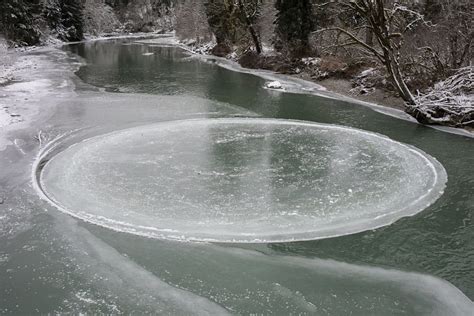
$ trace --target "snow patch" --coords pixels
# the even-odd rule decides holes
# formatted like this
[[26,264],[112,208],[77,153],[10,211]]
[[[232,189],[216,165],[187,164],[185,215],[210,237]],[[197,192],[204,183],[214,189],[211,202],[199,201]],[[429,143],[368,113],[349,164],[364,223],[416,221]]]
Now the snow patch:
[[271,89],[283,89],[283,88],[282,84],[278,81],[272,81],[266,84],[267,89],[268,88]]

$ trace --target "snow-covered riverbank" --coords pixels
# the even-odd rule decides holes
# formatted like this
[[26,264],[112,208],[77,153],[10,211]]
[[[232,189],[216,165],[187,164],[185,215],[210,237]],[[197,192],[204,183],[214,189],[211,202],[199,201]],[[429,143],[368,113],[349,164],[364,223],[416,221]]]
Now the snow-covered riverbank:
[[[51,115],[51,106],[55,100],[64,100],[74,95],[73,72],[81,65],[76,61],[71,60],[67,53],[52,47],[41,47],[25,52],[8,52],[10,63],[6,64],[0,77],[3,82],[0,86],[0,127],[2,131],[0,135],[0,151],[13,142],[7,138],[10,130],[26,127],[30,122],[46,115]],[[42,102],[47,97],[53,102]]]
[[[303,76],[299,74],[294,75],[282,74],[267,70],[261,69],[251,69],[243,67],[233,58],[219,57],[208,54],[209,49],[202,49],[211,45],[193,46],[188,46],[186,41],[179,41],[172,32],[162,37],[136,41],[137,42],[150,45],[169,46],[177,46],[190,53],[192,58],[200,58],[204,60],[233,71],[255,75],[267,80],[269,84],[274,81],[278,81],[281,85],[281,89],[271,89],[279,93],[285,92],[294,93],[310,94],[343,101],[350,103],[368,107],[377,112],[417,124],[419,124],[413,117],[395,105],[397,102],[391,98],[390,105],[383,104],[381,101],[385,100],[387,96],[380,92],[370,98],[357,97],[352,94],[349,88],[350,84],[341,79],[337,80],[329,80],[328,84],[322,82],[318,83],[308,80]],[[438,125],[426,125],[441,131],[468,137],[474,138],[474,131],[469,129],[457,128]]]

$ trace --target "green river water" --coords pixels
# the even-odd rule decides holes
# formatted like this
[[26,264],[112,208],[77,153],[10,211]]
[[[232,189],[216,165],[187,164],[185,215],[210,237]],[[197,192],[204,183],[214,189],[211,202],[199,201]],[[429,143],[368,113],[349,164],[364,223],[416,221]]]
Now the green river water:
[[[263,88],[267,80],[255,75],[237,72],[219,66],[211,60],[192,57],[178,47],[164,47],[125,40],[112,40],[69,45],[62,49],[69,54],[59,62],[72,64],[79,55],[83,64],[76,73],[74,97],[54,99],[55,110],[28,128],[18,132],[15,137],[32,139],[39,129],[51,137],[73,133],[59,141],[58,152],[86,138],[122,129],[171,120],[233,118],[288,119],[346,126],[384,135],[396,141],[416,147],[439,161],[445,168],[448,180],[443,194],[427,208],[413,216],[403,217],[389,225],[339,237],[291,242],[199,243],[150,238],[106,228],[93,220],[88,223],[65,214],[39,197],[30,184],[32,163],[41,146],[31,140],[25,142],[26,159],[6,148],[0,161],[3,190],[9,198],[0,206],[3,210],[0,252],[0,312],[16,314],[66,312],[113,313],[216,314],[408,315],[473,315],[474,288],[474,139],[441,131],[377,112],[368,107],[309,94],[273,91]],[[249,158],[238,150],[221,152],[218,147],[210,147],[197,158],[212,162],[210,167],[225,171],[229,165],[241,167],[240,160]],[[252,187],[227,204],[242,202],[262,184],[254,179],[241,185]],[[198,192],[202,196],[210,192],[233,193],[227,181]],[[291,152],[291,146],[280,151],[271,148],[271,159]],[[352,180],[355,175],[347,174],[339,180],[353,182],[354,191],[362,180]],[[63,191],[75,179],[71,178],[58,184]],[[351,140],[338,140],[339,147],[352,146]],[[116,153],[118,162],[132,154],[131,150],[126,154]],[[121,174],[107,185],[119,185]],[[130,198],[124,193],[117,205]],[[193,145],[183,142],[181,150]],[[174,218],[171,212],[166,218],[172,222]],[[236,220],[239,225],[246,225],[243,219]],[[200,146],[190,151],[201,152]],[[399,187],[411,184],[400,182]],[[55,156],[55,151],[44,162]],[[67,191],[73,196],[80,193]]]

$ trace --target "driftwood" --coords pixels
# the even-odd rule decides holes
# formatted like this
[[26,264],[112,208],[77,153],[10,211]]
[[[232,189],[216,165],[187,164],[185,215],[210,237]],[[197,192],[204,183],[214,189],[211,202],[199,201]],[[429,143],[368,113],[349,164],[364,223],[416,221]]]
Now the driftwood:
[[425,93],[418,93],[415,97],[415,105],[407,105],[406,111],[413,116],[420,122],[426,124],[435,124],[460,127],[474,127],[474,67],[470,66],[458,70],[454,75],[438,83],[432,88]]

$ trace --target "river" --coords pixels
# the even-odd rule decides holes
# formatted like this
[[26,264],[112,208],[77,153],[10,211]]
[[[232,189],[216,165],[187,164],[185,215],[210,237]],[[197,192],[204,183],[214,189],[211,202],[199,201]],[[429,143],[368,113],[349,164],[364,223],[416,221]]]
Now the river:
[[[121,39],[67,45],[63,49],[29,53],[39,62],[36,71],[22,81],[2,88],[4,99],[28,107],[35,105],[38,110],[25,116],[25,123],[18,128],[6,130],[0,154],[0,179],[2,204],[0,210],[0,312],[10,314],[71,312],[106,313],[230,314],[405,315],[472,315],[474,292],[474,230],[472,220],[474,208],[474,139],[445,132],[387,115],[362,105],[307,93],[288,93],[264,88],[267,78],[226,69],[213,60],[193,56],[179,48],[131,40]],[[329,123],[347,127],[350,135],[361,130],[411,146],[432,157],[443,166],[448,176],[444,192],[426,202],[429,206],[383,224],[348,230],[333,238],[314,237],[260,240],[222,238],[216,243],[176,240],[143,234],[139,230],[126,230],[100,220],[65,214],[40,195],[35,180],[44,165],[59,159],[58,168],[69,161],[79,169],[75,175],[68,167],[46,178],[61,195],[80,196],[81,192],[67,189],[81,186],[81,175],[89,180],[107,177],[94,162],[108,153],[120,164],[143,147],[133,148],[126,152],[102,151],[97,146],[81,155],[91,158],[85,163],[61,155],[74,144],[86,144],[88,139],[126,129],[140,133],[142,126],[159,126],[176,120],[197,122],[253,120],[257,123],[302,121],[323,124],[325,132]],[[275,201],[252,202],[249,197],[260,188],[275,187],[257,167],[295,150],[289,142],[284,152],[266,148],[272,157],[250,158],[238,150],[222,153],[215,144],[229,140],[218,136],[226,131],[213,132],[185,143],[196,131],[183,124],[168,136],[178,154],[173,159],[163,156],[164,164],[153,181],[160,182],[160,188],[209,185],[196,193],[196,202],[205,203],[216,198],[212,192],[237,194],[222,206],[228,216],[241,205],[261,210]],[[187,174],[173,168],[175,164],[204,163],[208,169],[226,172],[228,165],[228,161],[247,160],[254,177],[246,179],[238,193],[229,191],[235,182],[181,181]],[[404,192],[400,197],[407,197],[424,177],[424,165],[408,159],[401,171],[389,169],[390,165],[381,165],[379,175],[391,191]],[[368,184],[361,174],[340,174],[340,183],[352,183],[344,192],[354,192]],[[326,156],[351,156],[353,141],[341,138]],[[168,220],[171,226],[193,214],[173,216],[173,195],[161,220]],[[235,235],[252,215],[241,210],[231,229]],[[134,201],[123,191],[112,210],[102,217]],[[382,143],[377,150],[381,158],[392,162],[393,155]],[[124,174],[115,174],[106,187],[120,187]],[[246,130],[245,139],[265,137],[260,130]],[[409,169],[409,180],[384,178]],[[290,198],[277,212],[284,213],[283,206],[298,203]],[[204,228],[213,226],[212,216],[205,219]],[[315,162],[302,151],[295,156]],[[153,157],[167,150],[165,141]],[[132,216],[142,228],[148,217],[139,222],[139,216]],[[394,199],[390,207],[401,208],[400,202]],[[197,155],[185,162],[180,155]],[[234,161],[232,168],[248,168]],[[368,162],[369,168],[378,166],[374,160]],[[75,207],[89,207],[85,201]],[[160,201],[148,200],[153,207]],[[249,226],[247,233],[258,233]],[[273,138],[283,137],[278,130]]]

